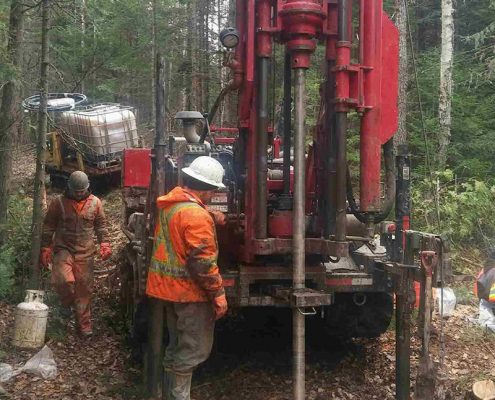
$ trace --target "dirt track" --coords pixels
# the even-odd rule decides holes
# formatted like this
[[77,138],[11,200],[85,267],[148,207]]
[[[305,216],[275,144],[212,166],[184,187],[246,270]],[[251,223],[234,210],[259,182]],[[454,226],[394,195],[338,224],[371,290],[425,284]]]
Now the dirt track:
[[[96,292],[94,310],[96,333],[92,339],[82,340],[75,335],[73,326],[64,327],[51,315],[47,343],[53,351],[59,370],[56,380],[48,381],[23,373],[2,385],[12,399],[37,399],[41,400],[78,399],[138,399],[140,391],[140,367],[133,363],[118,312],[118,280],[114,269],[118,258],[117,254],[106,263],[97,263]],[[216,338],[216,349],[209,361],[198,369],[193,382],[192,400],[273,400],[292,399],[290,328],[284,328],[249,332],[245,326],[234,323],[234,329],[221,328]],[[394,399],[394,331],[390,330],[377,340],[356,340],[344,342],[324,338],[307,344],[307,400],[340,399]],[[494,336],[468,324],[465,318],[477,314],[474,305],[459,305],[454,316],[445,322],[444,331],[446,353],[444,370],[446,374],[447,399],[464,399],[467,390],[476,379],[495,378],[495,341]],[[23,363],[34,353],[14,349],[10,344],[15,305],[0,303],[0,361],[17,366]],[[104,196],[106,210],[111,220],[115,254],[124,241],[119,229],[120,201],[118,190]],[[434,359],[438,361],[440,331],[438,317],[434,316],[435,332],[432,338],[432,352]],[[412,357],[413,377],[416,373],[418,341],[413,339],[415,350]],[[24,175],[16,179],[29,179]]]

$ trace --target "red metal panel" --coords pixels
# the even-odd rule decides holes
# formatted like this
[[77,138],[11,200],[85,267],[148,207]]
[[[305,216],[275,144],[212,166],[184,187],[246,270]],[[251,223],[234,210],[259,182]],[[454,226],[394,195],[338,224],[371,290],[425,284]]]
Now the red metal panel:
[[365,1],[363,20],[364,25],[363,52],[363,63],[365,67],[364,78],[364,94],[366,111],[361,122],[361,133],[360,158],[361,164],[360,207],[363,212],[380,210],[380,203],[381,187],[380,183],[381,167],[381,146],[393,136],[397,128],[398,66],[398,30],[382,10],[382,1],[370,2]]
[[386,14],[382,14],[382,61],[381,84],[381,101],[380,99],[381,114],[380,129],[377,130],[382,144],[386,143],[397,131],[398,123],[398,78],[399,56],[399,33],[397,28]]
[[[267,186],[269,193],[282,192],[283,190],[283,184],[284,184],[283,180],[269,179],[267,181]],[[290,193],[293,193],[294,185],[294,172],[293,168],[291,168],[290,173]]]
[[268,228],[270,237],[291,237],[293,233],[293,215],[292,211],[283,211],[275,210],[273,214],[269,216]]
[[380,102],[381,44],[382,1],[377,1],[364,1],[362,11],[363,35],[362,42],[363,64],[366,68],[364,76],[364,94],[365,106],[368,108],[361,120],[360,145],[360,207],[363,212],[380,210],[380,183],[381,161],[381,144],[378,134],[380,123]]
[[329,286],[351,286],[352,284],[352,278],[345,278],[335,279],[329,278],[327,279],[326,280],[326,285]]
[[210,131],[213,132],[222,132],[233,133],[238,134],[238,128],[232,127],[223,127],[214,125],[210,125]]
[[326,40],[326,57],[327,61],[336,59],[336,50],[338,22],[338,5],[336,1],[326,0],[327,13],[327,17],[325,31],[327,35]]
[[229,137],[215,137],[215,139],[214,141],[216,145],[232,145],[235,143],[236,139],[237,138]]
[[281,139],[281,138],[277,136],[278,137],[273,138],[273,156],[274,158],[278,158],[280,157]]
[[147,148],[137,148],[133,149],[124,149],[123,154],[122,177],[122,183],[123,187],[140,187],[145,188],[149,186],[151,173],[151,149]]
[[233,287],[235,284],[235,279],[224,279],[223,282],[223,286],[226,287]]
[[257,22],[256,26],[257,32],[257,56],[262,57],[271,57],[272,53],[272,42],[270,30],[271,30],[271,14],[272,8],[269,0],[258,0],[257,5]]

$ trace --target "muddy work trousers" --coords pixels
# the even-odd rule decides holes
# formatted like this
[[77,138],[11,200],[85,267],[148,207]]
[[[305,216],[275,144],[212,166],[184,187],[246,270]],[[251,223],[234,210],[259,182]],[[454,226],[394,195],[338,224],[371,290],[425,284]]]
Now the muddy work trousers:
[[190,374],[195,368],[209,357],[213,343],[215,321],[213,308],[212,304],[208,302],[196,303],[179,303],[165,302],[166,317],[169,336],[169,343],[166,349],[164,359],[164,369],[180,374]]
[[76,318],[77,326],[80,332],[89,332],[92,330],[90,310],[90,304],[92,291],[93,277],[93,257],[81,259],[75,257],[67,251],[63,250],[54,254],[51,282],[58,294],[62,305],[66,307],[70,306],[74,308]]

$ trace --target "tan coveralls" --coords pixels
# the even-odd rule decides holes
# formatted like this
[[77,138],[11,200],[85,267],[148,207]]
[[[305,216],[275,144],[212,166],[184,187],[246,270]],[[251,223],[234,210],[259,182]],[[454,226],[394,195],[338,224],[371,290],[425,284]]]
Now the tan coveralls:
[[63,195],[57,197],[51,202],[44,220],[42,240],[42,247],[52,247],[54,255],[51,282],[60,297],[63,306],[74,306],[78,327],[81,332],[91,331],[90,306],[93,278],[93,260],[96,249],[94,241],[94,233],[96,233],[97,239],[100,244],[108,241],[108,233],[106,221],[101,201],[91,193],[87,198],[80,201],[73,200]]

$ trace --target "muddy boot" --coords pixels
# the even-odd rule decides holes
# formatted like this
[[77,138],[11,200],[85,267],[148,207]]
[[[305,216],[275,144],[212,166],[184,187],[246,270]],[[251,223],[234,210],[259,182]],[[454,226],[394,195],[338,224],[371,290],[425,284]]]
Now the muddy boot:
[[172,399],[171,388],[172,390],[171,383],[171,373],[172,373],[170,369],[164,369],[163,379],[162,384],[162,400],[168,400]]
[[162,394],[162,400],[190,400],[190,391],[191,387],[192,373],[179,373],[169,370],[165,370]]

